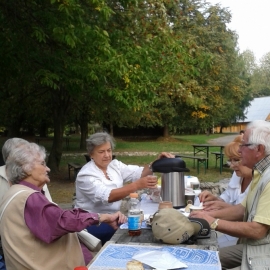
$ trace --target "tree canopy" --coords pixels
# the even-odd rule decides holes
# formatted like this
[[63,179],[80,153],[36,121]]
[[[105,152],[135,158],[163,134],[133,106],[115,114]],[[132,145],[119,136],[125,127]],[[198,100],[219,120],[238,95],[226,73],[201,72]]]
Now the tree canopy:
[[49,159],[49,165],[52,170],[57,170],[61,159],[64,128],[67,123],[75,123],[80,125],[82,133],[81,149],[83,148],[87,132],[87,125],[90,121],[107,123],[112,128],[116,125],[121,127],[154,126],[164,127],[164,136],[169,135],[169,130],[173,127],[179,130],[203,130],[216,125],[226,126],[234,119],[242,115],[243,109],[251,98],[246,64],[237,49],[237,35],[227,27],[231,17],[230,12],[218,5],[212,6],[205,1],[191,0],[106,1],[102,0],[39,0],[20,1],[8,0],[0,2],[0,55],[1,74],[0,105],[3,113],[0,124],[8,129],[10,136],[16,136],[22,126],[37,131],[41,134],[48,126],[54,129],[54,140]]

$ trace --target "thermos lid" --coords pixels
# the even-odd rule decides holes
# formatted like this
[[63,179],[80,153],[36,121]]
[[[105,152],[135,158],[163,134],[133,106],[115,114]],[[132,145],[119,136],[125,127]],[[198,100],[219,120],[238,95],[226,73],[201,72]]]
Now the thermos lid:
[[172,172],[188,172],[190,171],[186,166],[185,162],[180,158],[162,158],[153,162],[151,168],[152,166],[152,171],[155,172],[167,173]]

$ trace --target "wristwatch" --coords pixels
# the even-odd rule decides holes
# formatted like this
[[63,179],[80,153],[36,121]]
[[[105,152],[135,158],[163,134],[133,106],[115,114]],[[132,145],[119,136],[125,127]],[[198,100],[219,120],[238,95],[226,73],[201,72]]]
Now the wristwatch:
[[219,219],[215,219],[211,224],[210,227],[213,231],[214,230],[217,228]]

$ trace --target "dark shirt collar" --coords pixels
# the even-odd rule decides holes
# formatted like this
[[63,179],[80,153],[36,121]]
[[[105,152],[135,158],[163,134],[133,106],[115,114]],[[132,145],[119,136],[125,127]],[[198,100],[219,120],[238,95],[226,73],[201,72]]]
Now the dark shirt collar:
[[19,183],[21,184],[28,187],[33,189],[37,191],[40,191],[43,195],[44,193],[44,191],[38,187],[26,181],[23,180]]

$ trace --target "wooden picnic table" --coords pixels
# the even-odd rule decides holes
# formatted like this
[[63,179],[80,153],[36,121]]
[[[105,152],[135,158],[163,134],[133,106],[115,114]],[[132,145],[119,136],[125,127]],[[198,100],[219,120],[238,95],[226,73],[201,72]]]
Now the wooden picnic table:
[[193,144],[193,150],[194,156],[195,156],[201,152],[206,154],[207,159],[206,163],[206,167],[208,170],[209,164],[209,148],[220,148],[220,156],[219,160],[220,166],[220,174],[222,173],[223,163],[223,148],[226,146],[222,145],[218,144],[219,145],[209,144]]

